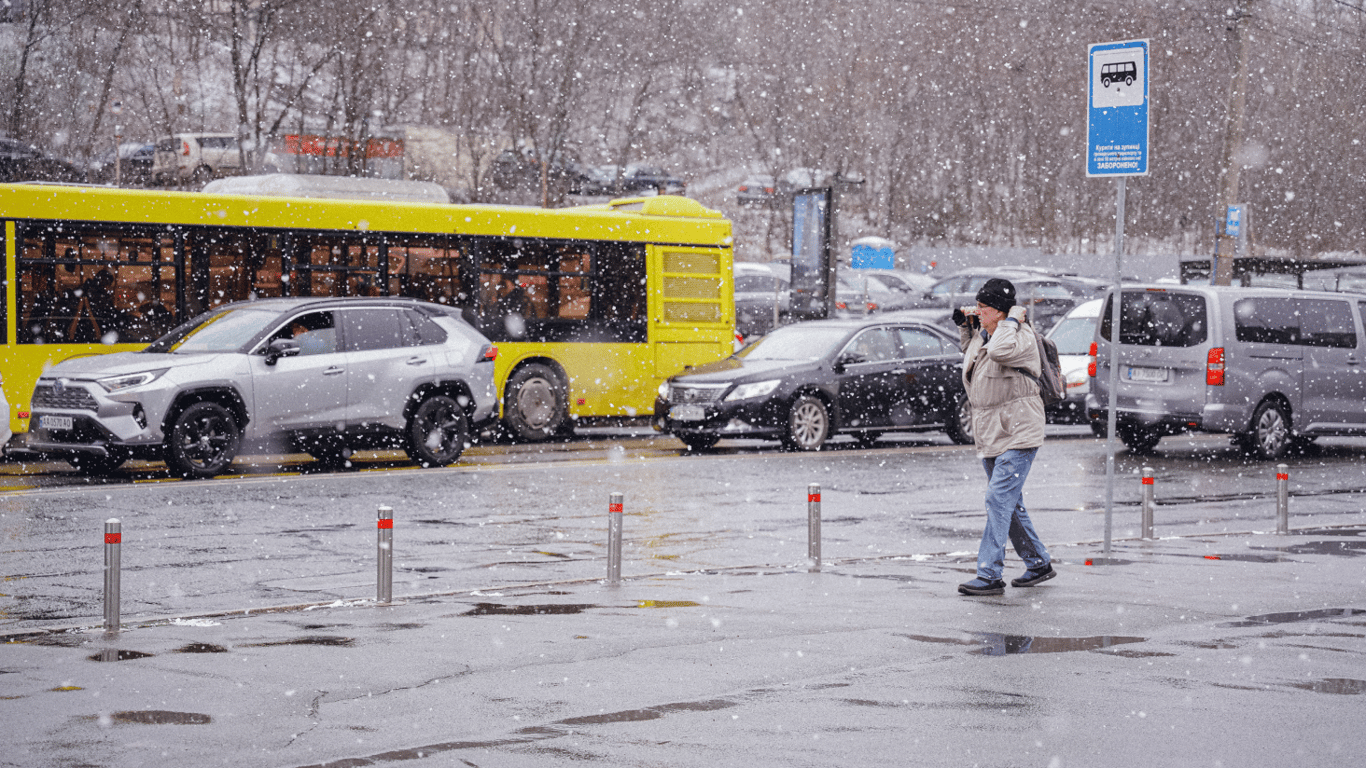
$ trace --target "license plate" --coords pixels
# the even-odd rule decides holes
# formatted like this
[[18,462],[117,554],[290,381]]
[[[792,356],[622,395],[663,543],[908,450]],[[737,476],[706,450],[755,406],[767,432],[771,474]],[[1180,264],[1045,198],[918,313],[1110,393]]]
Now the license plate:
[[1164,368],[1134,367],[1128,368],[1128,379],[1132,381],[1149,382],[1166,382],[1168,379],[1168,369]]
[[682,421],[699,421],[704,420],[706,416],[704,407],[697,405],[674,405],[670,411],[670,417],[675,420]]
[[67,416],[53,416],[45,415],[39,417],[39,428],[47,430],[71,430],[74,426],[74,421],[73,417]]

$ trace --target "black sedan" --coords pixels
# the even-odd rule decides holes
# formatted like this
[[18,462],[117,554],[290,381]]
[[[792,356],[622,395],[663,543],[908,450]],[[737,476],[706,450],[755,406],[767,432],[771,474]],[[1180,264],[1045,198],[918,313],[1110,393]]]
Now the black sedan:
[[689,369],[662,384],[655,405],[654,428],[674,435],[694,450],[707,449],[724,437],[778,439],[790,450],[815,451],[836,433],[847,433],[866,446],[886,432],[944,430],[955,443],[972,442],[970,414],[961,381],[961,355],[955,335],[926,323],[868,318],[814,321],[786,326],[769,333],[727,359]]

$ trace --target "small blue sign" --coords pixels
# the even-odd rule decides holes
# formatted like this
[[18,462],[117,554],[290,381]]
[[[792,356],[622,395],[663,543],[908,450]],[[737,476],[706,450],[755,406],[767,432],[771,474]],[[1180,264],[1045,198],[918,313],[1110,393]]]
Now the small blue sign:
[[1241,235],[1244,205],[1229,205],[1227,208],[1225,224],[1225,232],[1226,236],[1238,239]]
[[1088,93],[1087,176],[1127,176],[1147,174],[1149,157],[1149,48],[1147,39],[1090,45],[1089,50]]

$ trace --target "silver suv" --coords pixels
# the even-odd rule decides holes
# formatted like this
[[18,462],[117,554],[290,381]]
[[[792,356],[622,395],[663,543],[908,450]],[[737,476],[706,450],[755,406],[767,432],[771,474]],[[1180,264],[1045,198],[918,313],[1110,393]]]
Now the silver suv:
[[400,448],[422,466],[448,465],[460,456],[472,432],[496,418],[496,392],[492,381],[497,348],[448,307],[401,298],[288,298],[227,304],[179,327],[142,350],[65,360],[44,373],[34,389],[29,450],[63,458],[86,473],[108,473],[131,457],[162,459],[181,477],[211,477],[224,471],[244,445],[276,452],[301,449],[327,465],[341,466],[356,448]]
[[[1164,435],[1193,431],[1230,433],[1247,452],[1265,459],[1279,458],[1296,443],[1307,443],[1322,435],[1366,435],[1366,330],[1362,324],[1366,298],[1349,294],[1266,288],[1187,286],[1124,286],[1122,298],[1117,403],[1117,433],[1132,452],[1149,452]],[[1107,298],[1093,344],[1095,371],[1087,407],[1092,421],[1108,418],[1111,316]]]

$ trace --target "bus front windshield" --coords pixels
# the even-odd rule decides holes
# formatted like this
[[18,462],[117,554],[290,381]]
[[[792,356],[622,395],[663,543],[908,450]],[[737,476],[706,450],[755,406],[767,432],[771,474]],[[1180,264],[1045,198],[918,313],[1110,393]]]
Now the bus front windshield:
[[786,360],[799,361],[820,359],[832,353],[850,335],[847,328],[804,328],[800,326],[789,326],[772,331],[736,354],[749,361],[772,360]]
[[182,354],[244,352],[246,345],[280,319],[279,312],[241,308],[216,312],[184,325],[154,342],[146,348],[145,352]]

